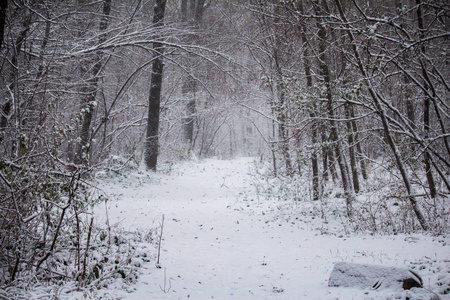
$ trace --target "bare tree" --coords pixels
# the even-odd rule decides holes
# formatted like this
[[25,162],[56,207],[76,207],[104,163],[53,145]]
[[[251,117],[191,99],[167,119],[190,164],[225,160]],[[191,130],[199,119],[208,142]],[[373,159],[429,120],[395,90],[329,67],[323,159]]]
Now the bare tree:
[[[318,128],[316,110],[317,108],[314,102],[312,106],[309,113],[312,120],[311,131],[311,140],[313,148],[311,155],[312,180],[313,190],[313,199],[318,201],[320,197],[319,172],[319,168],[317,151],[316,146],[318,143]],[[311,65],[309,50],[310,44],[307,37],[306,21],[301,22],[301,33],[303,45],[303,57],[304,67],[306,78],[306,85],[309,92],[313,87],[313,78],[311,73],[312,63]],[[298,10],[301,15],[305,15],[304,11],[303,2],[299,0],[298,6]]]
[[[352,44],[352,48],[355,59],[359,69],[364,79],[369,93],[382,123],[385,137],[394,155],[398,170],[400,171],[406,190],[408,194],[408,198],[419,222],[424,230],[430,229],[429,225],[420,209],[413,191],[411,182],[409,178],[407,170],[397,145],[394,140],[391,127],[389,123],[387,114],[385,108],[383,107],[383,103],[387,103],[381,97],[380,93],[377,93],[371,84],[366,68],[363,64],[360,53],[359,53],[354,36],[350,29],[346,25],[346,31]],[[341,4],[339,0],[335,0],[341,17],[344,24],[348,24],[348,22]]]
[[[153,59],[151,80],[150,87],[148,111],[147,128],[145,147],[145,163],[148,170],[156,170],[157,164],[157,160],[159,149],[159,131],[161,96],[163,73],[163,69],[164,65],[163,62],[164,46],[160,39],[161,37],[156,36],[153,45]],[[166,0],[157,0],[154,10],[153,24],[156,30],[162,27],[164,22],[164,16],[166,4]]]
[[[189,73],[184,75],[182,90],[183,97],[186,104],[186,108],[185,115],[183,119],[183,126],[184,142],[188,144],[191,151],[194,141],[194,130],[196,110],[196,100],[198,87],[199,85],[197,75],[199,74],[195,70],[200,67],[200,60],[189,52],[187,55],[187,67]],[[181,0],[181,12],[182,22],[187,25],[191,33],[188,33],[185,37],[187,44],[198,44],[199,42],[198,34],[202,24],[203,15],[206,7],[205,4],[205,0]]]
[[327,102],[327,108],[331,131],[330,136],[341,173],[341,178],[346,198],[347,214],[350,218],[352,215],[352,205],[355,200],[355,196],[348,172],[347,164],[344,155],[339,137],[337,125],[335,119],[335,115],[333,105],[333,95],[330,71],[328,65],[329,61],[327,55],[326,43],[327,41],[327,34],[326,29],[319,17],[324,17],[329,14],[329,13],[326,1],[322,1],[322,5],[318,1],[314,1],[314,5],[318,18],[316,23],[319,30],[318,34],[319,42],[319,59],[318,57],[320,74],[322,76],[325,87],[325,95]]

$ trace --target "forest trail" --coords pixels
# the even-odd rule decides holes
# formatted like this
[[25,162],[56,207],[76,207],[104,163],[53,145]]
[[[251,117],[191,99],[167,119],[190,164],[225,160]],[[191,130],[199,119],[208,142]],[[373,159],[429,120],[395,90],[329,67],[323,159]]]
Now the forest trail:
[[[448,257],[445,248],[424,237],[418,238],[413,242],[404,237],[385,237],[330,235],[322,234],[318,227],[330,226],[317,218],[302,220],[293,210],[286,212],[286,201],[277,203],[258,198],[254,184],[255,167],[252,159],[242,158],[229,161],[214,159],[183,163],[175,166],[170,172],[145,173],[103,186],[105,193],[112,199],[108,203],[109,222],[125,229],[145,232],[160,226],[163,214],[165,218],[161,246],[160,269],[156,268],[156,254],[151,250],[152,261],[141,268],[141,275],[132,293],[121,291],[110,291],[111,295],[125,299],[345,299],[365,297],[372,299],[385,298],[393,292],[373,291],[365,295],[362,290],[327,287],[327,281],[334,262],[344,261],[401,266],[429,255],[434,255],[438,258]],[[96,213],[98,218],[105,218],[104,207],[98,206]]]

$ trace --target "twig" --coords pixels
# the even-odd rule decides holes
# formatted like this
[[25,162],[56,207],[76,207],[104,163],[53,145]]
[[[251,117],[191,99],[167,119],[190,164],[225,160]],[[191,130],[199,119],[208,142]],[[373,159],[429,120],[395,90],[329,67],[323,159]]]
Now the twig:
[[14,266],[14,267],[11,277],[11,281],[12,283],[15,279],[16,273],[17,273],[20,260],[20,252],[17,252],[16,257],[16,262]]
[[41,265],[52,253],[55,247],[59,232],[62,225],[63,220],[65,215],[66,210],[69,208],[70,204],[70,203],[63,208],[58,225],[56,229],[55,235],[52,242],[51,246],[49,250],[39,261],[36,266],[36,272],[38,271]]
[[108,232],[108,245],[107,250],[105,254],[105,257],[108,254],[111,247],[111,228],[109,220],[108,210],[107,203],[107,199],[105,199],[105,204],[106,220]]
[[84,280],[86,272],[86,264],[89,248],[90,241],[92,228],[93,224],[93,220],[94,218],[92,216],[91,221],[89,227],[88,235],[87,240],[86,248],[85,253],[83,264],[83,270],[82,277],[81,277],[84,282]]
[[162,216],[161,230],[159,238],[158,249],[157,261],[156,266],[157,268],[161,268],[160,263],[160,256],[161,244],[163,231],[164,221],[164,213]]
[[71,178],[70,185],[71,189],[69,193],[69,198],[67,203],[62,209],[62,210],[58,225],[57,225],[54,237],[51,245],[49,250],[39,261],[36,266],[36,271],[37,273],[42,263],[45,262],[52,253],[54,250],[58,237],[58,235],[62,225],[66,211],[70,206],[72,201],[75,196],[75,193],[78,188],[81,176],[81,173],[74,173]]
[[161,290],[165,293],[168,293],[170,291],[171,287],[171,279],[169,279],[169,286],[167,290],[166,289],[167,278],[166,277],[166,268],[164,268],[164,288],[161,287],[161,285],[159,286]]

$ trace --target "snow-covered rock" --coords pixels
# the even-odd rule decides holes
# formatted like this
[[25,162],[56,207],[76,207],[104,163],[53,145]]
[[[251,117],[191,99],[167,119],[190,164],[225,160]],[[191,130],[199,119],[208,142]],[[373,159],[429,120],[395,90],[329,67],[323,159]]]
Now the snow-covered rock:
[[406,268],[392,267],[364,264],[358,264],[346,262],[339,262],[335,264],[330,276],[328,285],[331,287],[355,287],[363,289],[369,288],[374,289],[381,289],[388,288],[409,290],[414,287],[422,287],[422,280],[419,275]]

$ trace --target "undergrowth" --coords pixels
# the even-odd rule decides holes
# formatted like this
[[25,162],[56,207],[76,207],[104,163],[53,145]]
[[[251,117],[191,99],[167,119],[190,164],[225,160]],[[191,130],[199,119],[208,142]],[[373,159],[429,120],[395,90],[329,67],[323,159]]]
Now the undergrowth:
[[[110,285],[120,285],[119,289],[126,290],[137,280],[142,264],[153,260],[155,251],[153,244],[155,233],[151,228],[147,233],[122,231],[119,227],[110,226],[109,221],[101,225],[90,212],[90,208],[108,200],[93,187],[92,180],[85,178],[86,170],[78,169],[68,170],[66,166],[61,166],[60,171],[56,172],[58,165],[46,165],[48,171],[37,168],[21,168],[8,162],[3,162],[2,179],[8,183],[4,199],[0,203],[2,208],[0,222],[0,299],[59,299],[69,293],[77,292],[85,294],[87,298],[99,299],[98,294]],[[117,177],[117,166],[102,171],[108,176]],[[45,157],[52,162],[56,160]],[[109,167],[114,163],[108,162]]]
[[[319,200],[313,201],[310,175],[306,172],[301,176],[297,174],[290,176],[273,176],[270,168],[255,160],[253,183],[257,193],[257,198],[283,203],[288,206],[293,216],[321,218],[325,224],[332,220],[340,222],[344,231],[375,234],[390,234],[409,233],[421,231],[421,227],[415,216],[405,190],[392,173],[386,170],[375,170],[369,179],[363,182],[362,191],[356,195],[356,199],[353,205],[353,215],[349,218],[346,211],[346,203],[342,187],[330,181],[322,182]],[[449,195],[440,195],[435,199],[431,199],[426,195],[420,195],[416,198],[432,229],[431,233],[435,235],[449,234],[450,200]],[[418,185],[415,190],[421,190]]]

